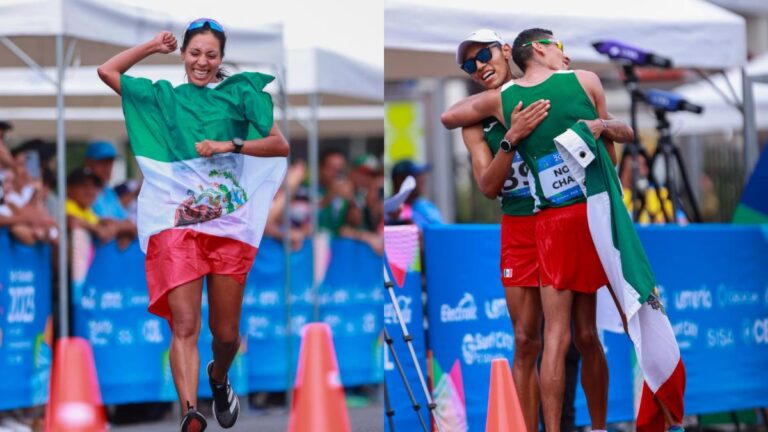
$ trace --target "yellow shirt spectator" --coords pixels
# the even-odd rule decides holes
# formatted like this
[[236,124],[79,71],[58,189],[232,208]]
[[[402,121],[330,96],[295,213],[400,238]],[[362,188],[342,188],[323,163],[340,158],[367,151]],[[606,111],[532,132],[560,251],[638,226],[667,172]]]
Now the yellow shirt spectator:
[[84,209],[73,200],[71,199],[67,199],[65,209],[68,216],[74,217],[86,223],[91,225],[95,225],[99,223],[99,217],[95,214],[91,208]]
[[[648,187],[645,192],[645,204],[638,215],[637,220],[640,224],[646,225],[651,223],[658,224],[662,224],[666,223],[664,215],[661,210],[662,206],[661,204],[662,200],[664,204],[664,209],[668,217],[668,221],[674,221],[673,208],[667,189],[663,187],[659,187],[658,189],[662,199],[660,201],[656,192],[656,188]],[[623,198],[625,206],[631,214],[632,213],[635,202],[632,198],[632,191],[628,188],[624,188]]]

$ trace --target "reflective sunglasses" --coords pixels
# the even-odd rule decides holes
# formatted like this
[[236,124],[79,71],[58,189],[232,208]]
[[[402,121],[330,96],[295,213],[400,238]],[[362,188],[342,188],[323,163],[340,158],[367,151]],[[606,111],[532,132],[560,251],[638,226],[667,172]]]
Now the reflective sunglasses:
[[223,26],[216,21],[212,19],[208,18],[199,18],[189,23],[188,28],[187,26],[187,31],[198,29],[203,27],[207,22],[211,29],[219,32],[224,33]]
[[558,49],[562,52],[564,52],[564,46],[562,41],[553,39],[541,39],[539,40],[531,41],[524,44],[521,46],[524,47],[530,46],[535,42],[537,42],[543,44],[555,44]]
[[500,43],[493,43],[479,50],[475,57],[466,59],[460,66],[462,70],[469,74],[474,74],[477,70],[477,60],[483,63],[487,63],[491,60],[492,56],[491,48],[495,46],[500,46]]

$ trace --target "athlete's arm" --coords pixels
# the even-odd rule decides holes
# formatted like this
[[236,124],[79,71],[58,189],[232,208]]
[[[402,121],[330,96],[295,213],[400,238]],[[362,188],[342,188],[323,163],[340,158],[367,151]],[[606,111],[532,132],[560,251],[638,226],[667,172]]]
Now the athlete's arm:
[[634,140],[634,133],[629,125],[622,121],[617,119],[608,112],[608,120],[599,119],[593,120],[583,120],[588,126],[594,137],[597,138],[601,136],[607,137],[615,142],[626,143]]
[[456,103],[447,109],[441,116],[441,121],[447,129],[454,129],[458,127],[466,127],[476,124],[489,117],[494,117],[502,121],[502,124],[507,127],[506,120],[503,119],[503,113],[500,93],[500,89],[491,89],[468,97]]
[[515,152],[508,152],[498,151],[496,157],[493,156],[485,140],[482,125],[478,124],[462,129],[462,135],[464,143],[470,155],[472,167],[472,172],[476,183],[484,196],[490,199],[495,199],[499,194],[510,169]]
[[97,72],[102,81],[115,91],[117,94],[121,94],[120,76],[137,63],[149,56],[155,53],[162,53],[167,54],[175,51],[177,47],[177,43],[176,39],[170,31],[163,31],[149,41],[123,51],[119,53],[97,68]]
[[[590,71],[580,70],[576,70],[575,73],[577,78],[596,108],[598,118],[605,120],[609,119],[606,104],[605,93],[599,77],[594,73]],[[613,140],[609,136],[604,136],[603,141],[614,166],[617,162],[617,158]]]
[[[515,151],[505,152],[499,151],[493,157],[486,143],[481,125],[477,124],[462,130],[463,139],[471,157],[473,175],[478,186],[484,195],[491,199],[496,198],[501,190],[510,170]],[[522,102],[518,103],[510,117],[509,123],[511,127],[506,133],[504,138],[514,145],[518,144],[521,140],[528,136],[548,114],[549,104],[539,101],[521,111]]]
[[[243,146],[241,153],[249,156],[266,157],[286,157],[289,153],[289,145],[276,125],[273,125],[268,136],[264,138],[243,141]],[[204,140],[195,144],[196,151],[203,157],[209,157],[218,153],[223,153],[232,152],[235,147],[233,141],[222,141]]]

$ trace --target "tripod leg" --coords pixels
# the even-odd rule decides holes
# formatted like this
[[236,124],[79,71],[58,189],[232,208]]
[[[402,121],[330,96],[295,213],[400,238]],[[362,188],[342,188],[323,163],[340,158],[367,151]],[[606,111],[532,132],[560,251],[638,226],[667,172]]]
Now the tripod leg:
[[[418,418],[424,432],[428,432],[428,430],[420,411],[420,406],[416,400],[403,369],[393,345],[393,340],[389,335],[385,325],[384,330],[385,343],[386,342],[392,355],[394,361],[410,399]],[[390,426],[390,430],[394,431],[392,416],[394,413],[391,408],[387,408],[387,415],[389,419]],[[388,395],[386,399],[387,406],[389,406]],[[385,396],[387,395],[385,386]]]
[[412,341],[412,337],[409,333],[402,316],[394,291],[394,284],[390,279],[386,267],[383,270],[385,285],[390,297],[396,317],[403,333],[403,338],[408,348],[427,402],[435,427],[438,432],[443,432],[440,422],[435,413],[436,405],[433,401],[416,354]]
[[[639,150],[641,156],[645,161],[648,168],[648,178],[658,198],[661,207],[661,211],[665,222],[669,223],[673,221],[674,217],[669,215],[666,211],[662,198],[661,194],[661,190],[659,186],[660,183],[656,180],[653,170],[654,163],[655,163],[656,156],[654,153],[653,159],[649,157],[647,152],[642,147]],[[643,199],[644,204],[646,199]]]
[[385,413],[387,417],[389,429],[389,432],[395,432],[394,424],[393,421],[393,417],[395,413],[391,406],[388,391],[387,384],[386,386],[386,379],[383,384],[384,393]]
[[693,222],[701,222],[701,218],[697,202],[691,185],[688,178],[687,172],[684,165],[678,148],[671,143],[671,148],[679,169],[687,197],[690,204],[693,215]]

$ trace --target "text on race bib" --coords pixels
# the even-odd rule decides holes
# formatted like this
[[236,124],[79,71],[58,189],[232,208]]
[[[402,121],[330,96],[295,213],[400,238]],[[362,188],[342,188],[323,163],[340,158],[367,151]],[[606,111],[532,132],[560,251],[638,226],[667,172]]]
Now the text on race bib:
[[539,179],[544,197],[548,200],[555,204],[560,204],[576,198],[584,197],[576,179],[571,175],[567,166],[559,153],[556,152],[536,160],[539,173]]
[[516,153],[512,162],[509,174],[502,187],[500,194],[501,197],[523,198],[532,196],[531,195],[528,178],[528,174],[529,170],[518,153]]

